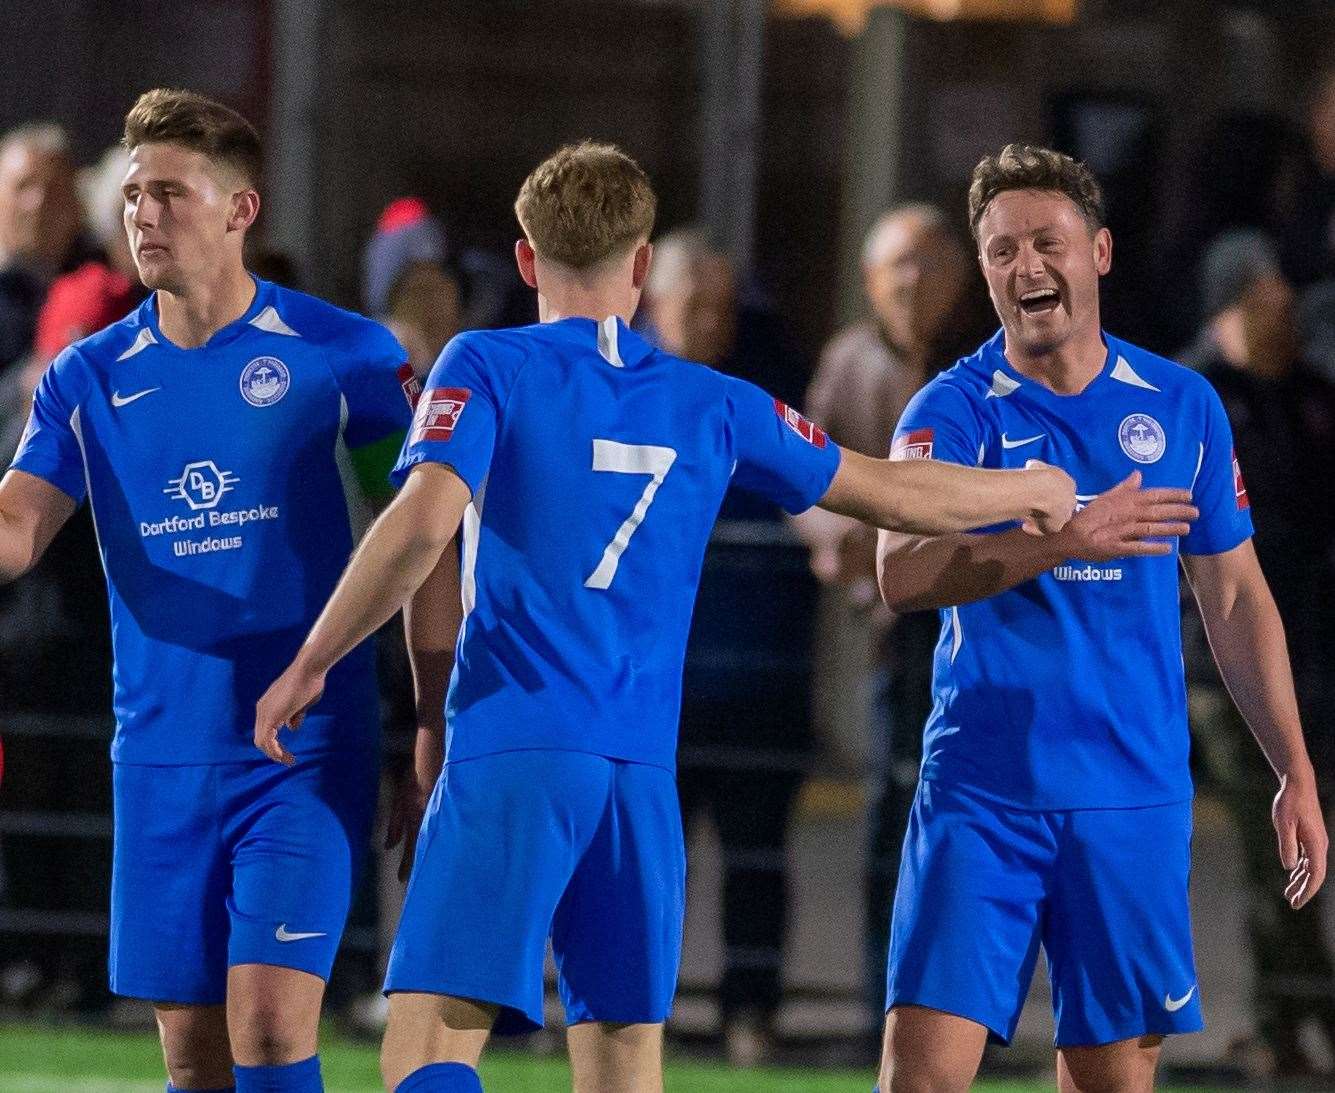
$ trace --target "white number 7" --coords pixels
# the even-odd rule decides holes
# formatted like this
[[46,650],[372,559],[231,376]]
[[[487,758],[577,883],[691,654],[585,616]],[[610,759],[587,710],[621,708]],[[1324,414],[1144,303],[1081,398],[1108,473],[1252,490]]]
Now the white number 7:
[[677,456],[675,449],[661,446],[625,444],[610,440],[594,439],[592,470],[631,474],[646,474],[652,476],[633,510],[607,545],[597,567],[584,583],[586,588],[607,589],[615,577],[621,556],[626,549],[632,536],[644,518],[656,494]]

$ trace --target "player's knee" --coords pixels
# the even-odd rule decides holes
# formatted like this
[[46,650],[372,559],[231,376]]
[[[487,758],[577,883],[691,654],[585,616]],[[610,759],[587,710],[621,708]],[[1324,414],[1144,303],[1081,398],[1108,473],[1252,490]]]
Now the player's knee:
[[316,1034],[303,1015],[287,1012],[275,1002],[253,1001],[234,1005],[230,1020],[232,1046],[238,1063],[251,1066],[267,1066],[284,1065],[303,1060],[314,1054]]
[[1095,1048],[1062,1050],[1059,1071],[1059,1085],[1064,1093],[1152,1093],[1162,1037],[1145,1037],[1137,1041],[1127,1041]]

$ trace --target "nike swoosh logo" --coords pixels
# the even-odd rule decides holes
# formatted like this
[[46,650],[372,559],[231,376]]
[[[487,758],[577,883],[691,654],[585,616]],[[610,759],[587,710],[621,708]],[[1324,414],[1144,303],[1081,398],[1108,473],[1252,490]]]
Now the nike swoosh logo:
[[127,396],[122,396],[117,392],[113,392],[111,400],[113,407],[120,408],[161,389],[159,386],[151,389],[146,389]]
[[1196,990],[1196,986],[1194,985],[1189,991],[1179,999],[1174,999],[1166,993],[1164,1001],[1164,1008],[1169,1012],[1176,1012],[1185,1006],[1193,996]]
[[1011,449],[1030,444],[1044,438],[1046,434],[1040,434],[1027,438],[1011,440],[1003,433],[1001,438],[1001,442],[1004,449]]
[[279,942],[290,942],[327,936],[326,932],[289,932],[286,928],[286,924],[282,923],[277,928],[274,935]]

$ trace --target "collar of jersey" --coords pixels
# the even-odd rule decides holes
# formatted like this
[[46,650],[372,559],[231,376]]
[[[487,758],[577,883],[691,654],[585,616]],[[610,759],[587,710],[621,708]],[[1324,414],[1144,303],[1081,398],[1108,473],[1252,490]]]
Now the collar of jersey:
[[156,292],[151,293],[143,304],[143,322],[151,331],[159,345],[172,350],[185,353],[214,349],[234,341],[245,333],[251,321],[267,306],[272,303],[273,287],[270,283],[250,274],[257,290],[248,308],[240,317],[218,330],[204,345],[188,349],[175,344],[162,332],[158,319]]
[[1107,351],[1104,364],[1099,374],[1079,393],[1070,395],[1060,394],[1016,370],[1004,354],[1004,330],[1000,330],[985,346],[982,358],[989,380],[994,370],[999,370],[1010,379],[1020,384],[1031,396],[1061,404],[1069,405],[1075,400],[1082,400],[1097,392],[1107,383],[1119,354],[1115,340],[1104,331],[1100,332]]
[[[618,332],[618,348],[621,359],[625,367],[633,367],[653,353],[653,347],[619,318],[616,321]],[[578,316],[574,316],[554,321],[550,326],[567,332],[578,330],[581,338],[586,337],[596,344],[598,322],[594,319]]]

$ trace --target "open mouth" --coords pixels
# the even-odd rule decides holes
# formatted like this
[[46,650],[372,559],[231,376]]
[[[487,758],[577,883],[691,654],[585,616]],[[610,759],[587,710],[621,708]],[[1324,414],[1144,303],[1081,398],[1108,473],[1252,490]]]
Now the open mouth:
[[1061,303],[1061,296],[1056,288],[1042,288],[1030,290],[1020,295],[1018,302],[1020,310],[1027,315],[1036,316],[1046,315],[1055,312]]

